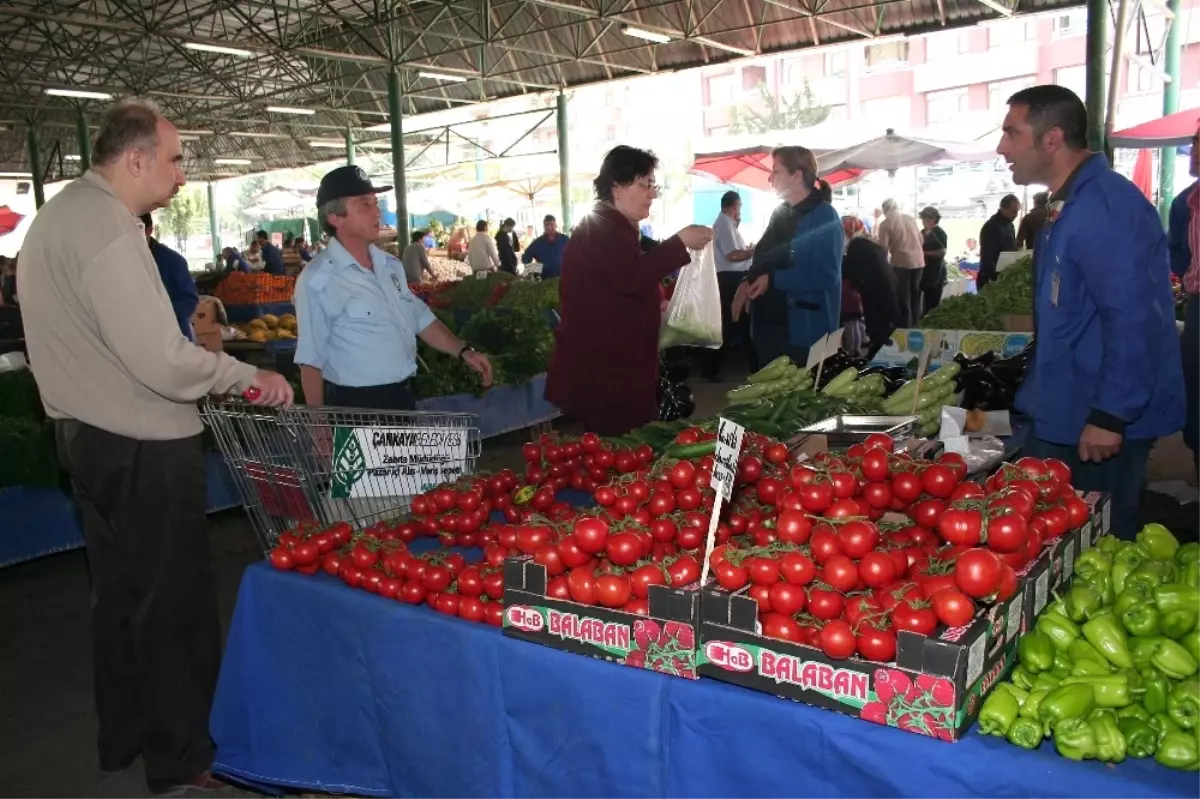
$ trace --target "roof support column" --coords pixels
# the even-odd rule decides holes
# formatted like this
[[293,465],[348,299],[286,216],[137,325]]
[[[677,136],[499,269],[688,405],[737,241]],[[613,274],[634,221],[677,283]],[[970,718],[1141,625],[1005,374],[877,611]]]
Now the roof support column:
[[207,199],[210,229],[210,235],[214,259],[214,265],[220,268],[220,261],[222,249],[220,240],[215,199],[214,183],[210,180],[207,184]]
[[355,164],[355,143],[353,131],[350,127],[347,127],[345,132],[346,154],[346,163],[351,166]]
[[[1165,72],[1169,79],[1165,84],[1163,98],[1163,116],[1178,112],[1181,46],[1180,42],[1181,20],[1181,0],[1169,0],[1168,7],[1173,15],[1164,48],[1163,59]],[[1171,147],[1160,150],[1159,201],[1159,210],[1164,226],[1168,223],[1170,206],[1175,194],[1174,179],[1176,160],[1176,147]]]
[[80,172],[86,172],[90,167],[90,161],[91,149],[90,134],[86,119],[81,107],[77,112],[76,124],[80,162]]
[[1105,61],[1108,15],[1108,0],[1087,0],[1086,59],[1085,63],[1086,81],[1086,96],[1085,101],[1088,117],[1088,147],[1095,153],[1105,150],[1104,132],[1105,116]]
[[560,198],[562,210],[562,217],[560,221],[561,228],[566,231],[572,223],[570,168],[569,157],[568,115],[566,94],[560,91],[556,98],[557,141],[560,173]]
[[45,203],[45,197],[43,181],[43,173],[39,143],[36,127],[32,123],[28,130],[28,149],[30,170],[32,174],[32,178],[35,206],[39,210]]
[[388,98],[395,201],[397,244],[401,249],[408,243],[410,232],[410,223],[407,206],[405,168],[405,154],[403,144],[402,111],[402,96],[400,76],[394,67],[388,73]]

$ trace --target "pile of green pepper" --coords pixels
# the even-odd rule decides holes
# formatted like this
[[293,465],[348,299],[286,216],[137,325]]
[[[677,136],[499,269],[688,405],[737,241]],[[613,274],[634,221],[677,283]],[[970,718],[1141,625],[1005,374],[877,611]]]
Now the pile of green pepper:
[[1164,526],[1153,524],[1144,528],[1132,543],[1105,536],[1074,563],[1074,579],[1066,594],[1052,602],[1018,643],[1019,662],[1006,682],[997,685],[979,710],[980,732],[1006,737],[1012,744],[1033,749],[1050,736],[1058,753],[1070,759],[1118,763],[1127,758],[1153,758],[1162,765],[1183,770],[1200,770],[1200,544],[1181,545]]

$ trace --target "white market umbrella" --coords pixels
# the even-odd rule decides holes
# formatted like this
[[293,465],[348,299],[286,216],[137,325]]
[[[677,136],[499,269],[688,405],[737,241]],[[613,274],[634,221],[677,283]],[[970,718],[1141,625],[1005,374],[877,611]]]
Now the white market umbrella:
[[901,168],[923,165],[946,161],[972,162],[993,160],[997,157],[992,143],[975,142],[965,143],[936,141],[896,135],[890,128],[884,136],[846,148],[826,153],[818,157],[818,171],[822,176],[841,170],[850,169],[895,171]]

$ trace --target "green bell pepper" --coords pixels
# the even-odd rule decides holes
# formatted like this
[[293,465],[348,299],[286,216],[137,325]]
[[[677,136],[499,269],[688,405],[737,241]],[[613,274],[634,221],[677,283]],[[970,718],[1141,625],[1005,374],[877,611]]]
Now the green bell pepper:
[[1057,667],[1049,673],[1060,681],[1071,675],[1071,668],[1061,668]]
[[1056,649],[1054,653],[1053,667],[1053,671],[1061,671],[1069,673],[1072,663],[1072,659],[1067,652],[1060,651]]
[[1200,607],[1200,589],[1181,583],[1166,583],[1157,585],[1154,589],[1154,601],[1159,610],[1164,613],[1176,610],[1188,610],[1197,611]]
[[1079,659],[1075,661],[1070,674],[1071,677],[1084,676],[1101,676],[1110,674],[1112,670],[1108,663],[1102,659],[1098,661],[1090,659]]
[[1200,662],[1200,629],[1198,629],[1186,634],[1179,639],[1179,643],[1191,654],[1193,658]]
[[1200,746],[1195,735],[1182,732],[1168,732],[1160,739],[1155,755],[1155,760],[1160,764],[1174,769],[1196,771],[1200,766]]
[[1101,676],[1075,676],[1069,677],[1063,681],[1063,686],[1078,685],[1086,685],[1092,689],[1094,702],[1098,708],[1118,708],[1130,705],[1133,701],[1128,674],[1106,674]]
[[1170,684],[1166,676],[1152,666],[1147,666],[1140,671],[1143,680],[1144,690],[1142,697],[1142,703],[1146,710],[1152,714],[1166,711],[1168,698],[1170,691]]
[[1169,530],[1161,524],[1152,523],[1145,526],[1136,536],[1136,542],[1145,546],[1153,558],[1161,560],[1168,560],[1173,558],[1180,546],[1179,542]]
[[1085,718],[1071,717],[1058,722],[1053,727],[1053,736],[1056,751],[1062,756],[1072,760],[1081,761],[1085,759],[1094,759],[1097,755],[1097,747],[1093,728]]
[[1118,720],[1129,718],[1139,719],[1149,723],[1152,714],[1141,704],[1134,703],[1116,710]]
[[1111,571],[1113,564],[1113,559],[1098,548],[1092,548],[1079,555],[1074,562],[1074,575],[1079,578],[1088,579],[1097,574],[1106,574]]
[[1049,638],[1042,632],[1035,629],[1022,636],[1018,644],[1019,663],[1025,668],[1027,672],[1035,674],[1053,669],[1054,663],[1054,647]]
[[1198,665],[1196,660],[1177,642],[1167,639],[1162,639],[1156,648],[1150,663],[1169,678],[1173,680],[1183,680],[1197,673]]
[[1043,633],[1050,639],[1056,650],[1067,651],[1072,641],[1077,640],[1080,636],[1080,630],[1078,626],[1064,615],[1054,613],[1048,614],[1044,613],[1036,622],[1035,629]]
[[1043,725],[1035,719],[1026,717],[1018,717],[1012,724],[1007,733],[1007,740],[1013,744],[1028,749],[1035,749],[1039,747],[1044,735]]
[[1131,657],[1134,662],[1134,666],[1140,670],[1150,665],[1152,657],[1157,648],[1159,643],[1168,639],[1161,637],[1154,637],[1150,638],[1136,638],[1130,639],[1128,644]]
[[1006,684],[999,684],[991,693],[984,702],[979,712],[978,721],[980,732],[989,735],[1005,736],[1019,712],[1020,706],[1017,695],[1006,689]]
[[1112,578],[1110,573],[1104,573],[1097,573],[1089,577],[1081,578],[1082,582],[1092,587],[1101,598],[1103,608],[1113,605],[1115,595]]
[[1153,714],[1150,720],[1150,724],[1157,734],[1160,745],[1162,740],[1165,735],[1171,732],[1182,732],[1181,728],[1174,722],[1166,712],[1162,712]]
[[1152,590],[1159,585],[1172,582],[1175,571],[1173,562],[1152,560],[1141,564],[1125,579],[1124,589],[1136,586],[1147,587]]
[[1055,614],[1064,617],[1066,616],[1063,599],[1055,594],[1056,599],[1045,607],[1042,615]]
[[1192,563],[1196,563],[1200,562],[1200,543],[1192,542],[1181,545],[1175,554],[1174,558],[1175,562],[1181,566],[1186,566]]
[[1033,677],[1030,693],[1040,690],[1051,690],[1061,684],[1063,678],[1058,677],[1051,672],[1042,672]]
[[1139,758],[1151,757],[1156,751],[1158,743],[1156,732],[1150,727],[1148,721],[1136,718],[1127,717],[1118,721],[1118,727],[1125,740],[1128,757]]
[[1117,618],[1110,613],[1097,615],[1082,625],[1082,632],[1087,641],[1097,648],[1109,663],[1120,668],[1131,668],[1133,664],[1128,648],[1127,637]]
[[1097,542],[1095,546],[1100,551],[1109,556],[1114,556],[1124,548],[1131,545],[1133,542],[1122,541],[1111,535],[1103,535]]
[[1197,628],[1197,622],[1200,615],[1194,610],[1174,610],[1167,612],[1161,613],[1159,617],[1159,625],[1164,636],[1176,640],[1181,638],[1188,633]]
[[1094,692],[1091,686],[1082,684],[1063,685],[1050,692],[1041,702],[1039,709],[1039,719],[1049,728],[1055,729],[1058,722],[1069,719],[1079,719],[1086,716],[1095,706]]
[[1082,623],[1094,613],[1104,606],[1103,597],[1094,587],[1084,580],[1075,580],[1065,596],[1065,608],[1068,618],[1075,623]]
[[1038,720],[1040,707],[1042,702],[1052,689],[1044,689],[1041,688],[1030,691],[1024,702],[1020,705],[1019,716]]
[[1119,729],[1117,718],[1112,710],[1102,709],[1097,709],[1088,716],[1088,722],[1092,727],[1097,749],[1097,759],[1103,762],[1119,763],[1124,761],[1126,756],[1126,742]]
[[1129,634],[1136,637],[1147,637],[1159,635],[1159,610],[1151,603],[1140,603],[1132,605],[1119,614],[1122,625]]
[[1167,700],[1167,713],[1179,727],[1186,731],[1194,731],[1200,718],[1200,680],[1194,678],[1176,683]]
[[1011,684],[1025,691],[1031,690],[1032,686],[1033,676],[1026,670],[1023,665],[1017,665],[1012,671],[1009,676]]
[[1132,585],[1126,584],[1125,588],[1119,592],[1115,599],[1112,610],[1118,616],[1131,606],[1143,603],[1154,603],[1154,587],[1146,583],[1136,583]]
[[1178,570],[1179,577],[1179,581],[1195,588],[1200,588],[1200,563],[1193,561],[1193,562],[1180,566]]
[[1082,660],[1089,660],[1100,663],[1105,663],[1107,662],[1097,649],[1085,640],[1081,638],[1072,642],[1068,648],[1067,653],[1072,663]]

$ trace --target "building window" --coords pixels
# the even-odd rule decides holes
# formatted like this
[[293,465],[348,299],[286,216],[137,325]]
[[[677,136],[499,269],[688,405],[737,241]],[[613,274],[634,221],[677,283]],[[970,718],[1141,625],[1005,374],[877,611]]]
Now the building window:
[[735,85],[733,72],[720,75],[715,75],[707,77],[708,99],[708,106],[720,106],[733,104],[735,97]]
[[932,61],[953,58],[967,51],[969,42],[967,36],[960,31],[952,31],[932,34],[925,38],[926,46],[926,61]]
[[964,89],[953,89],[948,91],[930,92],[925,95],[926,102],[927,124],[932,124],[952,122],[961,114],[968,110],[968,92]]
[[862,105],[862,119],[882,129],[890,128],[907,128],[911,122],[911,98],[907,96],[896,96],[864,101]]
[[908,41],[897,41],[869,45],[864,49],[867,69],[878,69],[907,64],[908,60]]
[[837,51],[826,52],[824,60],[824,76],[829,77],[843,77],[846,73],[846,54],[845,50],[835,50]]
[[742,89],[745,91],[757,91],[758,86],[766,82],[766,69],[762,66],[747,66],[742,69]]
[[989,47],[1001,47],[1023,43],[1029,40],[1034,27],[1023,21],[1015,21],[1011,20],[994,24],[988,26],[989,38]]
[[1151,70],[1136,64],[1130,63],[1128,67],[1130,71],[1129,82],[1129,91],[1132,93],[1150,93],[1159,90],[1159,77]]
[[1054,83],[1069,89],[1082,99],[1086,97],[1086,67],[1082,65],[1054,69]]
[[993,111],[1005,109],[1009,97],[1021,90],[1034,85],[1035,81],[1033,77],[1025,77],[1016,79],[991,83],[988,86],[989,99],[988,108]]
[[1054,21],[1053,33],[1057,37],[1072,35],[1082,32],[1086,26],[1086,11],[1074,11],[1069,13],[1057,16]]

